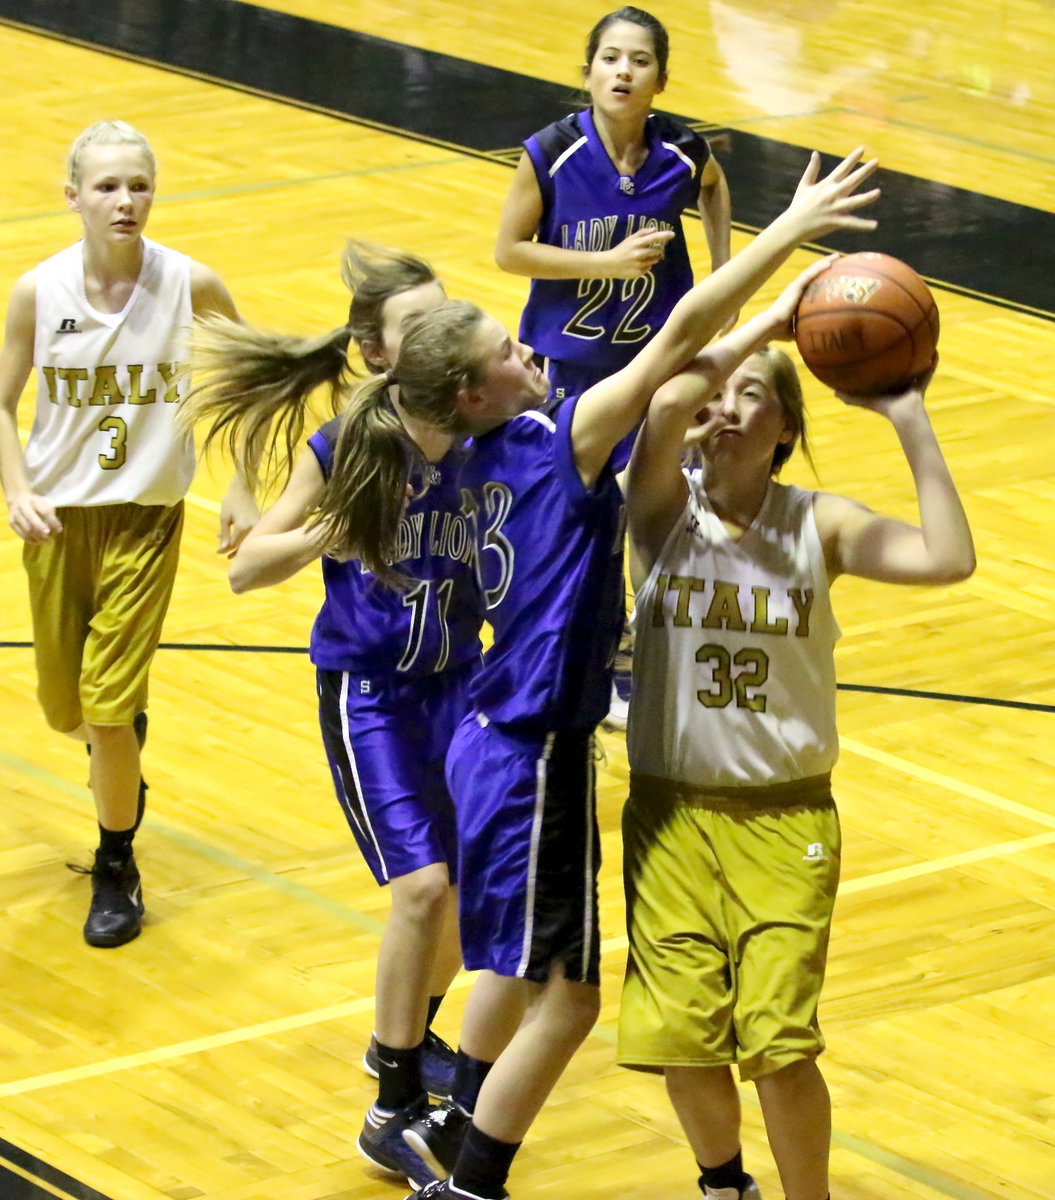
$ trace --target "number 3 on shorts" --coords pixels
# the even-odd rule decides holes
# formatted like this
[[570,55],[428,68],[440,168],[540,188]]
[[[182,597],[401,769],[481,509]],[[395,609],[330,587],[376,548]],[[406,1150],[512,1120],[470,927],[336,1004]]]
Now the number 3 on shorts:
[[120,468],[124,464],[126,457],[126,450],[127,428],[125,421],[115,416],[110,416],[103,419],[98,426],[99,431],[110,434],[111,440],[107,453],[99,454],[98,459],[100,467],[105,470],[112,470]]

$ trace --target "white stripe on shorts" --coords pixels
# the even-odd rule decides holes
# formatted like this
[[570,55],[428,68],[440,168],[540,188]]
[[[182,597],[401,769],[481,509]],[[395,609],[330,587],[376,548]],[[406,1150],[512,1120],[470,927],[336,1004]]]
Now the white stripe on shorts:
[[516,970],[516,976],[521,977],[525,974],[530,961],[534,919],[534,904],[536,889],[539,846],[545,803],[549,759],[555,734],[549,733],[546,737],[542,754],[536,762],[536,781],[535,804],[530,841],[528,877],[525,900],[525,925],[521,959]]
[[588,793],[585,818],[586,822],[585,838],[586,846],[584,888],[583,897],[584,926],[582,971],[584,981],[590,963],[592,948],[596,935],[592,897],[595,877],[594,866],[594,832],[596,825],[595,774],[593,753],[595,740],[592,736],[587,740],[588,770]]
[[345,811],[349,814],[363,836],[368,839],[373,846],[378,858],[383,878],[388,882],[390,875],[381,849],[369,820],[369,815],[365,802],[349,729],[347,703],[350,678],[350,672],[344,671],[341,677],[340,704],[340,714],[342,739],[348,764],[354,779],[362,820],[345,792],[343,798]]

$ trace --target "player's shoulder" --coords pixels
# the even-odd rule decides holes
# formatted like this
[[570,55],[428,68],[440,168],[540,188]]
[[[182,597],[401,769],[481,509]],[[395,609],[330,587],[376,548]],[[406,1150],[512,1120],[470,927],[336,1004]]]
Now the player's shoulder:
[[534,473],[539,463],[550,457],[555,429],[554,421],[541,411],[529,410],[519,414],[495,429],[474,438],[468,448],[465,466],[465,475],[474,479],[491,474],[495,470],[521,475]]
[[14,284],[10,293],[10,305],[23,305],[35,301],[41,269],[39,265],[31,269],[19,277]]
[[648,118],[651,131],[657,140],[663,144],[679,151],[691,159],[698,168],[702,167],[710,156],[709,144],[704,136],[675,118],[663,113],[655,112]]
[[341,416],[334,416],[327,421],[316,430],[312,437],[319,439],[327,445],[332,451],[335,447],[339,436],[341,421]]
[[27,353],[32,353],[32,345],[36,327],[37,312],[38,268],[34,268],[20,276],[14,284],[9,295],[6,319],[5,345],[10,344],[13,348],[17,342]]
[[812,508],[817,498],[827,494],[793,484],[780,482],[776,479],[771,479],[769,486],[769,491],[771,502],[785,509],[793,509],[797,511],[803,511]]
[[328,478],[334,457],[340,430],[340,416],[335,416],[326,422],[308,437],[307,445],[324,477]]
[[572,146],[584,139],[586,133],[580,113],[576,112],[554,122],[535,133],[527,142],[529,150],[534,146],[549,163],[553,163]]
[[83,242],[79,241],[71,245],[67,246],[44,259],[31,271],[27,275],[32,275],[37,282],[44,282],[48,277],[79,271],[83,258]]
[[551,439],[556,429],[555,421],[545,413],[539,410],[529,409],[512,419],[508,424],[508,430],[516,436],[525,440],[536,441],[541,443]]
[[177,257],[171,260],[172,267],[177,270],[186,270],[188,275],[192,308],[195,315],[217,314],[236,320],[238,316],[233,300],[225,284],[216,271],[210,267],[177,252],[171,251]]

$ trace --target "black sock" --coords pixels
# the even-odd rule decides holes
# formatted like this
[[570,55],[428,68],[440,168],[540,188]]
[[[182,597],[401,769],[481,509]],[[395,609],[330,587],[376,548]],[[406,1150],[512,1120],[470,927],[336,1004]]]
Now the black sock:
[[736,1155],[727,1162],[719,1166],[711,1168],[705,1167],[698,1163],[702,1173],[698,1181],[701,1190],[706,1187],[713,1189],[734,1188],[739,1192],[745,1186],[746,1176],[742,1164],[742,1152],[738,1151]]
[[426,1030],[430,1029],[432,1024],[439,1009],[445,998],[445,994],[430,997],[429,1001],[426,1025]]
[[135,829],[116,831],[107,830],[100,825],[99,830],[100,837],[98,849],[96,853],[97,859],[108,862],[129,859],[132,855]]
[[493,1064],[476,1059],[468,1055],[459,1047],[456,1057],[451,1099],[457,1105],[466,1113],[470,1115],[474,1112],[482,1086]]
[[424,1095],[420,1067],[421,1045],[408,1049],[396,1049],[377,1043],[379,1079],[378,1106],[387,1111],[394,1111],[409,1106]]
[[493,1138],[479,1130],[474,1124],[470,1124],[466,1131],[451,1180],[453,1186],[487,1200],[500,1200],[505,1195],[504,1186],[514,1158],[522,1143],[506,1143]]

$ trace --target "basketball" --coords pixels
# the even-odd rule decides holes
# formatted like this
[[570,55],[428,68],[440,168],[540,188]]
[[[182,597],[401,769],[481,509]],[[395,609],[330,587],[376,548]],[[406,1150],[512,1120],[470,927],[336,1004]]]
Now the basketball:
[[837,260],[809,284],[799,304],[794,323],[795,340],[804,363],[819,380],[835,390],[852,395],[873,396],[897,392],[927,369],[933,359],[939,332],[939,313],[933,297],[924,280],[903,261],[881,253],[867,252],[848,255]]

